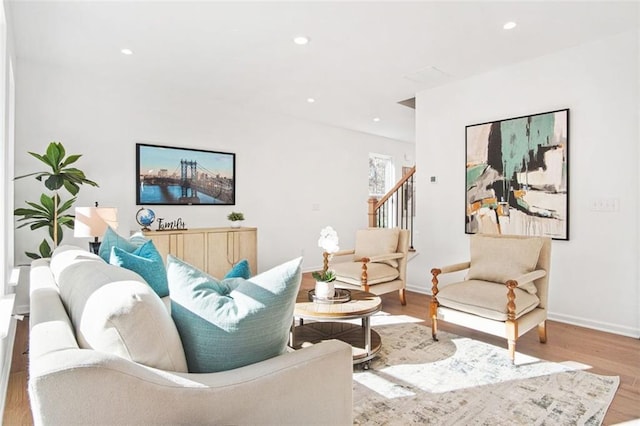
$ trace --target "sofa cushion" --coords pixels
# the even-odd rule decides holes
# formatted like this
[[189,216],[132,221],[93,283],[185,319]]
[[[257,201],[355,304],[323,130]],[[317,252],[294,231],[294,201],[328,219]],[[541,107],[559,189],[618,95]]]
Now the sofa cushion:
[[[383,263],[367,263],[367,284],[372,285],[388,282],[393,280],[399,277],[399,273],[398,269]],[[338,279],[336,280],[356,285],[361,285],[362,266],[362,262],[344,262],[331,265]]]
[[[371,228],[356,231],[356,238],[354,259],[358,260],[364,257],[370,257],[378,255],[388,254],[397,252],[399,235],[399,228]],[[398,267],[398,261],[394,259],[382,261],[380,261],[394,267]]]
[[129,360],[164,370],[186,372],[187,368],[184,352],[177,330],[163,303],[158,296],[137,273],[130,270],[107,264],[98,258],[93,260],[82,259],[67,266],[60,274],[58,282],[61,298],[69,315],[75,330],[80,348],[93,349],[118,355]]
[[184,346],[189,372],[200,373],[228,370],[254,363],[279,355],[286,351],[295,302],[301,280],[301,258],[288,262],[248,279],[238,278],[218,280],[173,256],[169,255],[167,259],[167,269],[171,301],[171,312]]
[[70,265],[83,261],[103,261],[99,256],[79,247],[71,245],[61,245],[54,249],[50,263],[50,268],[56,284],[59,282],[60,274]]
[[[471,263],[467,278],[504,284],[509,280],[514,280],[520,276],[535,270],[543,243],[542,238],[504,238],[478,234],[471,236],[470,245]],[[528,283],[519,283],[519,288],[533,294],[538,291],[533,282]]]
[[112,248],[109,262],[114,265],[122,267],[133,271],[139,274],[151,287],[159,297],[164,297],[169,295],[166,270],[162,257],[155,247],[152,241],[150,239],[131,253],[124,250],[117,246]]
[[99,250],[99,256],[106,262],[110,261],[111,252],[113,247],[118,247],[123,250],[130,253],[134,252],[139,247],[144,244],[147,240],[139,233],[134,234],[128,239],[117,234],[111,227],[107,227],[104,235],[103,235]]
[[[494,320],[501,321],[507,321],[507,290],[506,286],[492,282],[477,280],[471,280],[462,282],[450,284],[442,287],[437,296],[440,305]],[[515,312],[516,319],[536,308],[540,302],[537,296],[517,288],[514,291],[516,295],[515,302],[516,307]]]
[[251,275],[251,271],[250,266],[247,260],[244,259],[234,265],[231,270],[228,271],[224,277],[225,278],[241,278],[248,279]]

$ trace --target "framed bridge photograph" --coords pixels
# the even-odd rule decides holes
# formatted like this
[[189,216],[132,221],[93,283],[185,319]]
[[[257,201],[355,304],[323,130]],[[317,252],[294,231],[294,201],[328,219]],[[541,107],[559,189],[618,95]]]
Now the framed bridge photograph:
[[235,205],[235,154],[222,152],[136,143],[136,205]]
[[469,234],[478,233],[491,233],[536,236],[546,236],[559,240],[569,240],[569,109],[554,111],[466,126],[466,211],[465,232]]

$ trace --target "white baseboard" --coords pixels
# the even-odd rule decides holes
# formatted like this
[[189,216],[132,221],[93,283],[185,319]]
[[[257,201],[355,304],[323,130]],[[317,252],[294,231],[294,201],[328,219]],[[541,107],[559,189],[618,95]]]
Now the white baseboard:
[[407,283],[406,289],[413,292],[421,294],[431,295],[430,286],[428,289],[423,286],[418,286],[414,284],[411,283]]
[[573,325],[584,327],[597,330],[635,338],[640,338],[640,330],[636,328],[601,321],[596,321],[589,319],[551,312],[549,312],[547,317],[551,320]]

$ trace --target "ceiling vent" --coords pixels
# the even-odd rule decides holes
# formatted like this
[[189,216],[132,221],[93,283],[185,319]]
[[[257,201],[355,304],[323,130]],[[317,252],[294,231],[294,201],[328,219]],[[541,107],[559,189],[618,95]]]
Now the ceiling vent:
[[422,86],[431,87],[444,83],[453,76],[433,66],[430,66],[405,75],[404,74],[403,78],[418,84]]

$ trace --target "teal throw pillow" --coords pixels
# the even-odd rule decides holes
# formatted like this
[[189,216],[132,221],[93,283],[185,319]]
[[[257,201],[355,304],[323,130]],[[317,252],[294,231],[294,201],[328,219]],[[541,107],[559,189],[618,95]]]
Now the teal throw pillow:
[[118,247],[113,247],[110,258],[109,263],[131,270],[139,274],[161,298],[169,295],[169,293],[166,270],[161,256],[155,247],[152,241],[148,241],[130,253]]
[[131,253],[148,240],[138,234],[136,234],[129,239],[124,238],[115,232],[111,227],[107,227],[100,246],[98,254],[105,262],[109,263],[112,249],[113,247],[117,247],[127,252]]
[[300,287],[302,258],[295,259],[248,279],[236,278],[218,280],[173,256],[168,255],[167,271],[171,300],[171,314],[180,335],[186,355],[189,372],[204,373],[230,370],[277,356],[285,352],[292,320],[296,297]]
[[242,278],[246,279],[250,278],[251,274],[250,266],[247,260],[243,259],[235,265],[232,268],[223,278]]

